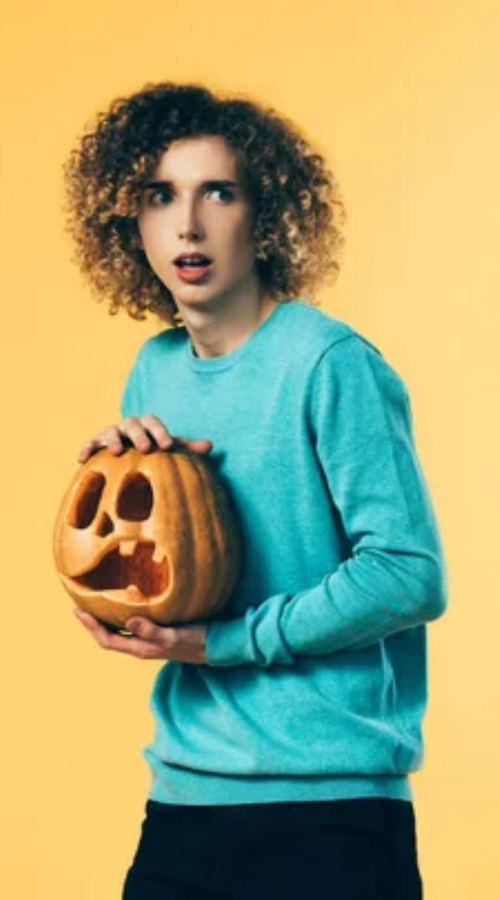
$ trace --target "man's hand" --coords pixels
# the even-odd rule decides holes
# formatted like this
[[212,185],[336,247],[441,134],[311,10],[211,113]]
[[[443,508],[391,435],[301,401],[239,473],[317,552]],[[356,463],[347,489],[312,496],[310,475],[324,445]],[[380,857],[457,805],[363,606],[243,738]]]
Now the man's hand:
[[185,446],[191,451],[206,455],[212,450],[213,444],[209,439],[199,439],[191,440],[185,437],[171,435],[159,418],[151,414],[146,414],[139,418],[128,417],[118,424],[109,426],[83,444],[78,455],[78,461],[83,464],[96,452],[104,446],[114,455],[118,457],[129,444],[145,454],[154,449],[158,448],[164,450],[172,449],[177,445]]
[[111,632],[94,617],[76,607],[74,613],[91,633],[101,647],[127,653],[142,659],[165,659],[191,663],[206,663],[206,625],[186,625],[174,627],[160,626],[145,617],[133,616],[125,624],[126,629],[134,633],[132,637]]

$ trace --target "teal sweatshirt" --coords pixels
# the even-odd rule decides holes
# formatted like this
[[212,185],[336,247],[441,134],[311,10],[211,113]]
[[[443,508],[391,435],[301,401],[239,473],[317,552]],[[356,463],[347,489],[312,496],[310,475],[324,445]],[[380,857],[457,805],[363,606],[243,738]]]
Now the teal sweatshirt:
[[166,329],[144,341],[123,389],[122,417],[155,414],[174,435],[212,440],[213,448],[206,458],[231,495],[240,523],[245,551],[241,575],[225,609],[207,623],[206,664],[166,661],[157,674],[150,699],[156,734],[143,753],[153,773],[149,798],[161,802],[189,805],[236,804],[343,799],[374,796],[413,800],[408,774],[423,766],[422,724],[427,702],[427,623],[443,614],[447,605],[447,571],[435,515],[415,446],[407,387],[379,350],[353,327],[299,298],[281,303],[234,351],[217,357],[197,357],[186,328]]

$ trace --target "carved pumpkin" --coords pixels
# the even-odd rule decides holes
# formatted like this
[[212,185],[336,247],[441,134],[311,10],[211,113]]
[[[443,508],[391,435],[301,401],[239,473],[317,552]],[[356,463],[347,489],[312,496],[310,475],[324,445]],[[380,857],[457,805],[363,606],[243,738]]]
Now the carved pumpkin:
[[53,541],[55,563],[61,581],[78,606],[113,628],[122,629],[127,619],[136,613],[161,624],[166,625],[208,618],[225,604],[236,583],[241,563],[241,540],[233,508],[225,491],[201,456],[184,448],[166,451],[156,450],[145,454],[130,446],[118,457],[103,447],[81,465],[65,494],[56,519]]

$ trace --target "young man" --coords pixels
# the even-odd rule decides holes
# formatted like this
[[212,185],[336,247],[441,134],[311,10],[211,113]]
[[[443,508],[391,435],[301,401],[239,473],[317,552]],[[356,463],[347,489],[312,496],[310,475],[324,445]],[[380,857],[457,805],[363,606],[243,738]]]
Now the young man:
[[[426,704],[426,624],[446,610],[446,571],[436,519],[414,444],[409,396],[402,380],[371,342],[346,323],[320,311],[296,294],[335,267],[340,235],[331,214],[336,201],[332,177],[290,123],[247,102],[223,100],[198,87],[153,86],[115,105],[68,169],[74,232],[88,276],[136,317],[147,308],[175,325],[144,341],[124,388],[121,423],[107,427],[82,446],[81,463],[102,445],[119,454],[128,440],[145,452],[180,442],[205,455],[231,492],[243,529],[245,556],[241,577],[226,608],[213,621],[168,629],[136,616],[126,624],[134,637],[110,633],[99,621],[75,611],[101,646],[149,659],[166,659],[152,690],[155,737],[145,751],[153,776],[141,838],[124,886],[124,900],[220,897],[238,900],[290,900],[308,895],[343,900],[416,900],[422,896],[409,774],[423,764],[421,726]],[[106,268],[102,263],[104,246],[111,248]],[[89,196],[94,208],[84,215]]]

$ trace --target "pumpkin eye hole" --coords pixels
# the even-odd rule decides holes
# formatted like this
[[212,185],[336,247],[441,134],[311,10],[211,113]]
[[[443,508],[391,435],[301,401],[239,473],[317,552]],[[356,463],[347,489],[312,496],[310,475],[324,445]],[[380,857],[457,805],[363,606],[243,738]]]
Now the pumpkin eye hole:
[[151,485],[146,477],[140,473],[132,473],[126,480],[119,494],[116,505],[117,516],[121,519],[132,521],[140,521],[149,519],[153,505],[153,493]]
[[81,486],[75,503],[69,514],[69,524],[78,529],[86,529],[92,522],[96,514],[105,483],[105,477],[100,473],[90,472]]

